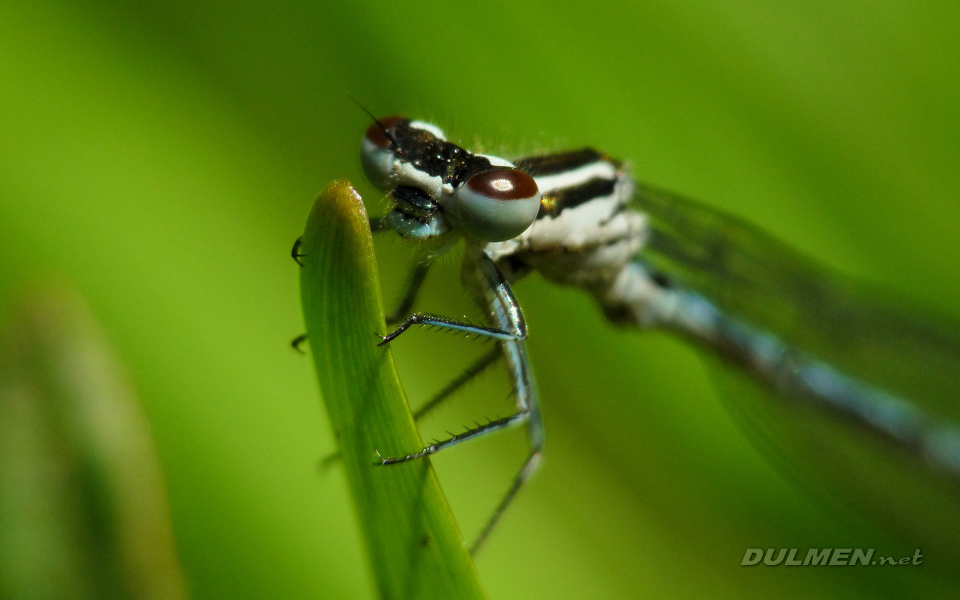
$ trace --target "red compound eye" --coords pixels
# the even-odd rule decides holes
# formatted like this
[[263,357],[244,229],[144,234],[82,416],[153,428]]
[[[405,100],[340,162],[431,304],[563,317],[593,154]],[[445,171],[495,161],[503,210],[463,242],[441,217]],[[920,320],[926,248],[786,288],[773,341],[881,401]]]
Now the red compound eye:
[[474,236],[487,241],[503,241],[517,236],[530,226],[538,215],[541,197],[536,183],[530,175],[517,169],[496,169],[475,174],[455,191],[455,215],[462,227]]
[[389,116],[371,124],[366,131],[363,137],[360,155],[361,165],[368,180],[378,189],[385,192],[394,187],[395,159],[394,132],[398,124],[408,120],[402,117]]
[[499,169],[476,174],[469,178],[466,185],[472,193],[479,194],[491,199],[503,201],[522,200],[528,200],[538,195],[538,188],[533,178],[525,172],[514,169]]
[[369,126],[364,135],[364,141],[368,141],[374,146],[381,149],[386,149],[392,147],[392,142],[390,138],[395,127],[398,122],[406,120],[404,117],[394,116],[389,116],[380,119]]

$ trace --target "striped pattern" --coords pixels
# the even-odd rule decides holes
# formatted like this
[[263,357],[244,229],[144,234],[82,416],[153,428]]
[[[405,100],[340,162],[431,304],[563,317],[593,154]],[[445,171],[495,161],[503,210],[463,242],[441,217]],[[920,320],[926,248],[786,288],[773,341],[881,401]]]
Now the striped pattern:
[[608,197],[615,193],[620,165],[601,153],[589,148],[585,148],[577,151],[523,158],[515,161],[516,167],[535,177],[543,198],[539,217],[559,215],[564,209],[578,206],[599,197]]
[[487,244],[484,249],[503,269],[513,274],[513,280],[533,268],[547,278],[556,283],[592,288],[610,283],[638,252],[646,237],[646,221],[644,215],[626,209],[633,195],[633,183],[620,162],[590,148],[547,155],[525,157],[515,161],[516,166],[534,177],[542,195],[540,210],[535,222],[517,238],[503,242]]

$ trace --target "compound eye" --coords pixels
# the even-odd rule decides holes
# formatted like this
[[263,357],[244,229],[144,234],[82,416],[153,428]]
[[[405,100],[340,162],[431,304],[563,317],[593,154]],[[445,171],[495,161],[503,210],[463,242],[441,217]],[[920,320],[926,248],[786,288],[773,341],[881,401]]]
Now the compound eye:
[[393,142],[395,138],[394,133],[398,124],[408,120],[402,117],[390,116],[373,123],[366,131],[362,141],[360,156],[362,168],[370,183],[380,190],[386,192],[394,187],[393,177],[395,168],[394,161],[396,149]]
[[539,212],[541,197],[536,183],[531,176],[517,169],[498,169],[475,174],[459,187],[454,194],[453,210],[457,220],[463,229],[480,239],[493,242],[506,240],[516,237],[531,225]]

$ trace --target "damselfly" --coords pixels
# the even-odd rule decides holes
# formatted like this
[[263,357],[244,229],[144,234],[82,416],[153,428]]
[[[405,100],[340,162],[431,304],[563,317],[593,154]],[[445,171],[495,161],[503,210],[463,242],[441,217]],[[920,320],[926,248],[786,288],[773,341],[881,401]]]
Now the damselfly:
[[[515,392],[516,412],[400,456],[377,456],[381,466],[414,460],[489,432],[524,424],[530,450],[513,481],[471,548],[478,549],[540,461],[544,436],[536,387],[525,347],[527,325],[510,285],[534,269],[551,282],[581,287],[593,296],[607,317],[616,324],[673,331],[744,372],[786,406],[833,415],[880,440],[929,470],[932,477],[960,481],[960,430],[957,426],[960,353],[958,337],[895,307],[882,305],[853,286],[736,218],[632,180],[624,164],[590,148],[507,160],[470,152],[446,140],[441,130],[430,124],[397,116],[374,121],[362,139],[362,168],[372,184],[389,195],[393,207],[383,216],[371,219],[371,228],[420,242],[421,251],[400,304],[388,320],[400,326],[382,338],[385,345],[414,325],[439,326],[497,340],[497,345],[418,413],[418,417],[496,360],[504,359]],[[431,263],[461,240],[465,243],[464,274],[489,321],[483,325],[411,310]]]

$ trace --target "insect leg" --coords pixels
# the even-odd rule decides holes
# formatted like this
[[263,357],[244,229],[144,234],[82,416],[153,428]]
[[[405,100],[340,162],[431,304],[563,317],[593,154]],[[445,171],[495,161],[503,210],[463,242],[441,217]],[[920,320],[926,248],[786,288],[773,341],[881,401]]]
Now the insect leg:
[[[478,360],[459,376],[413,413],[414,421],[418,421],[424,416],[445,401],[468,382],[481,373],[502,357],[500,348],[495,348],[482,356]],[[341,456],[338,450],[321,459],[321,466],[325,469],[339,460]]]
[[304,265],[300,259],[305,256],[299,252],[300,248],[302,244],[302,236],[296,239],[291,251],[291,256],[298,265],[302,267]]
[[503,356],[500,348],[495,348],[482,356],[464,372],[450,383],[422,406],[413,414],[414,418],[417,422],[424,416],[435,408],[447,399],[468,382],[481,373]]
[[413,325],[437,326],[505,341],[525,339],[527,334],[526,324],[518,303],[509,285],[492,260],[481,253],[475,258],[476,274],[481,280],[488,305],[498,327],[487,327],[428,313],[415,313],[411,315],[393,331],[382,337],[381,345],[388,343],[397,337]]
[[408,314],[413,305],[425,279],[427,273],[432,263],[432,259],[424,259],[414,265],[409,276],[407,286],[401,301],[392,313],[387,316],[385,320],[386,324],[394,324],[404,319]]
[[291,340],[290,344],[293,349],[302,354],[306,354],[302,348],[303,343],[307,342],[308,336],[306,333],[304,333],[297,336]]
[[[535,384],[523,341],[527,332],[522,312],[508,284],[492,260],[481,252],[473,258],[476,274],[497,327],[479,327],[429,315],[423,316],[413,315],[395,332],[384,339],[384,343],[394,338],[412,324],[438,324],[495,338],[501,340],[499,350],[507,361],[509,374],[516,393],[517,412],[510,416],[494,420],[446,439],[435,442],[414,453],[386,458],[377,451],[378,465],[396,464],[424,457],[461,442],[479,437],[487,433],[523,423],[527,424],[530,452],[509,488],[471,547],[472,552],[476,552],[486,539],[525,482],[535,470],[540,461],[543,441],[543,431]],[[486,360],[494,359],[485,357],[470,370],[474,370]],[[452,385],[453,389],[460,386],[456,380]]]

